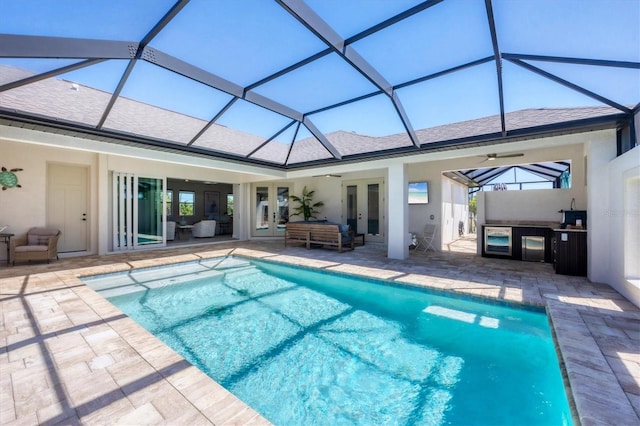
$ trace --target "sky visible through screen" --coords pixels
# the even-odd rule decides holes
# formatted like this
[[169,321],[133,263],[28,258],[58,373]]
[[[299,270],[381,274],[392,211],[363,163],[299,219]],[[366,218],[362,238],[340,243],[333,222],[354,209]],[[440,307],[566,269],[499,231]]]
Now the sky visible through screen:
[[[151,41],[150,46],[245,87],[328,47],[276,3],[259,0],[193,0]],[[510,53],[640,62],[640,2],[633,0],[519,0],[493,0],[493,9],[500,51]],[[393,86],[479,59],[494,56],[484,1],[446,0],[438,5],[357,41],[351,46]],[[0,33],[140,41],[172,6],[173,0],[46,1],[32,0],[0,0]],[[498,114],[500,110],[495,61],[490,62],[396,90],[414,130]],[[255,92],[304,113],[374,92],[378,89],[334,52],[256,88]],[[207,121],[214,117],[233,96],[140,60],[120,95]],[[506,112],[529,108],[603,106],[601,102],[544,78],[503,59],[504,104]],[[323,134],[342,130],[372,136],[383,136],[406,131],[391,101],[385,96],[372,97],[334,110],[308,115]],[[530,61],[531,64],[630,108],[640,101],[640,71],[636,68],[618,68]],[[310,0],[306,3],[345,40],[414,5],[419,1],[381,0]],[[218,120],[224,125],[268,138],[290,123],[290,119],[259,107],[251,107],[240,101]],[[113,94],[128,61],[111,60],[59,76]],[[0,58],[0,64],[23,68],[38,73],[72,63],[79,59],[20,59]]]

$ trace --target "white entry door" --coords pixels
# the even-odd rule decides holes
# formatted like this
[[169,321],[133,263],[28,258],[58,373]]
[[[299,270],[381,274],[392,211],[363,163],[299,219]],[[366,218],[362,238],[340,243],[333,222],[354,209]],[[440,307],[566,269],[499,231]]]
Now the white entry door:
[[356,234],[365,234],[366,241],[377,242],[385,242],[385,233],[386,225],[385,221],[384,188],[384,182],[381,178],[372,180],[345,181],[343,184],[343,196],[342,200],[343,208],[343,217],[347,224],[349,224]]
[[267,183],[263,184],[254,184],[252,194],[252,204],[254,207],[252,213],[252,236],[283,236],[289,219],[289,195],[290,189],[288,184]]
[[47,180],[48,191],[47,198],[47,222],[48,226],[60,229],[61,235],[58,244],[58,253],[88,251],[88,219],[87,196],[88,176],[87,167],[53,164],[49,164]]

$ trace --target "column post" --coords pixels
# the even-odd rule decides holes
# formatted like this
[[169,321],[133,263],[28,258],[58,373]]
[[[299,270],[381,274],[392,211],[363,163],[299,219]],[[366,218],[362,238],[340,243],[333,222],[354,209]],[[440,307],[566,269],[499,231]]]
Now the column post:
[[409,256],[408,229],[408,178],[407,165],[402,163],[395,163],[389,166],[388,171],[387,197],[388,203],[388,258],[406,260]]

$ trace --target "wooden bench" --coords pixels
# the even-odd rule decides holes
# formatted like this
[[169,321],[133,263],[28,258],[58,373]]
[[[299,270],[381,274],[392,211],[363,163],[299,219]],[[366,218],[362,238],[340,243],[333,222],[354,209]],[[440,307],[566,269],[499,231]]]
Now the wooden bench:
[[308,248],[310,248],[309,241],[309,230],[307,226],[301,226],[304,224],[287,223],[285,231],[285,248],[287,245],[287,243],[296,242],[301,242],[306,244]]
[[291,242],[305,243],[308,250],[313,245],[318,245],[336,247],[340,253],[345,249],[354,250],[354,235],[351,229],[346,234],[340,233],[340,225],[337,224],[308,222],[289,222],[286,227],[285,234],[285,246]]

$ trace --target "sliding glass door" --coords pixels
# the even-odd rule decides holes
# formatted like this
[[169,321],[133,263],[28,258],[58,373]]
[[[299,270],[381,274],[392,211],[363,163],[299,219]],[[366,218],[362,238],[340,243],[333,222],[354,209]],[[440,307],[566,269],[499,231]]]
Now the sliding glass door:
[[163,179],[140,177],[137,184],[138,189],[137,198],[138,203],[137,214],[137,236],[136,240],[139,245],[154,244],[159,244],[163,242],[163,231],[164,227],[163,222]]
[[113,251],[133,249],[137,247],[164,243],[165,206],[164,193],[165,183],[163,178],[140,177],[134,174],[120,173],[114,172],[112,182],[112,194],[113,206],[112,213],[113,235]]

